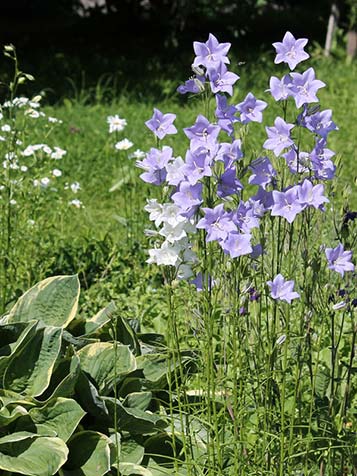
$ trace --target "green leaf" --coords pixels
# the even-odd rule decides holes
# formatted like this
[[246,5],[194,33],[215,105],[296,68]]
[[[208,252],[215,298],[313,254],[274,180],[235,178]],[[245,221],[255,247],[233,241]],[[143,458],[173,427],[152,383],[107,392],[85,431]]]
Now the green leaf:
[[10,409],[6,406],[2,407],[0,411],[0,428],[3,428],[14,421],[23,416],[28,414],[28,413],[27,409],[20,405],[16,405],[15,407],[11,408],[13,406],[11,405]]
[[40,320],[47,325],[66,327],[74,318],[77,312],[80,287],[77,275],[71,276],[57,276],[48,278],[40,282],[30,289],[20,298],[7,316],[7,323],[20,322],[26,322],[32,320]]
[[144,476],[153,476],[150,470],[149,470],[140,465],[129,462],[123,462],[119,463],[119,471],[122,476],[129,476],[133,475]]
[[[115,350],[113,344],[106,342],[100,342],[87,345],[78,352],[81,368],[84,372],[88,373],[96,383],[100,392],[105,393],[109,391],[113,387],[114,381],[114,370]],[[128,346],[121,345],[117,345],[117,367],[116,371],[118,377],[122,376],[131,372],[136,369],[136,360]]]
[[[120,401],[116,399],[116,409],[118,421],[118,429],[121,431],[127,431],[133,435],[155,433],[159,430],[165,429],[168,425],[167,420],[156,414],[143,411],[139,409],[129,408],[124,407]],[[102,397],[108,409],[112,419],[114,418],[114,408],[115,402],[114,398],[106,397]]]
[[120,460],[128,463],[139,464],[141,463],[144,456],[145,449],[134,440],[121,441],[120,452]]
[[69,451],[68,461],[62,471],[63,476],[102,476],[108,472],[111,466],[110,455],[110,439],[103,434],[92,431],[84,431],[75,434],[68,443]]
[[42,394],[49,384],[53,368],[57,359],[61,345],[62,329],[57,327],[43,327],[39,326],[35,335],[24,339],[11,357],[10,361],[5,371],[3,380],[5,388],[16,392],[33,396],[38,396]]
[[64,442],[60,438],[54,437],[45,437],[26,432],[19,432],[0,438],[0,469],[14,473],[19,473],[28,476],[50,476],[54,475],[67,459],[68,449]]
[[85,321],[84,328],[84,335],[87,336],[96,333],[100,329],[106,324],[109,323],[112,317],[116,310],[116,307],[113,301],[107,306],[101,310],[94,316],[90,319]]
[[[79,377],[80,373],[80,368],[79,359],[77,355],[73,355],[70,362],[68,373],[63,374],[63,367],[66,362],[62,362],[62,365],[56,368],[55,372],[53,373],[49,388],[47,389],[46,394],[48,394],[48,390],[51,389],[52,393],[47,400],[48,401],[56,397],[70,397],[74,395],[75,391],[75,387]],[[52,386],[56,384],[55,388]],[[55,381],[54,376],[56,379]]]
[[21,427],[21,419],[18,423],[18,428],[22,430],[30,430],[34,431],[33,425],[35,426],[37,434],[45,435],[52,431],[65,442],[68,440],[75,430],[85,413],[77,402],[73,399],[57,398],[58,399],[53,399],[40,408],[33,408],[28,412],[31,422],[27,422],[24,427]]
[[133,392],[126,396],[126,397],[123,403],[124,406],[132,408],[137,408],[144,411],[148,408],[152,399],[152,392]]
[[[37,322],[33,321],[29,323],[23,323],[12,325],[4,325],[0,326],[0,336],[1,342],[5,343],[4,347],[2,347],[3,355],[4,356],[0,356],[0,383],[3,379],[3,376],[8,365],[11,359],[11,355],[14,354],[24,341],[34,336],[37,330]],[[9,332],[9,328],[13,328],[13,332]]]

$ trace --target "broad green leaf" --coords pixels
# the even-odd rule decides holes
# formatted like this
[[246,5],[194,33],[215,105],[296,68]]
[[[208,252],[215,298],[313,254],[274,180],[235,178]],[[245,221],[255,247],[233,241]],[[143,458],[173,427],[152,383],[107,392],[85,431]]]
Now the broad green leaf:
[[120,462],[119,465],[119,471],[122,476],[129,476],[133,475],[144,476],[153,476],[150,470],[141,466],[140,465],[129,462]]
[[[6,342],[6,345],[2,349],[4,354],[0,358],[0,382],[2,381],[4,373],[11,359],[11,355],[14,354],[24,341],[29,340],[33,336],[34,336],[37,330],[37,321],[33,321],[25,324],[25,329],[24,327],[24,323],[19,323],[12,325],[6,325],[0,326],[0,338],[2,342]],[[21,330],[19,336],[17,332],[9,332],[9,326],[13,329],[16,327],[18,331]],[[10,342],[13,337],[14,341]]]
[[64,442],[59,438],[55,437],[46,437],[26,432],[19,432],[0,438],[0,469],[14,473],[19,473],[28,476],[50,476],[54,475],[67,459],[68,453],[68,449]]
[[48,278],[38,283],[24,294],[10,311],[7,317],[7,323],[20,322],[26,322],[32,320],[40,320],[50,326],[58,326],[66,327],[74,318],[77,312],[80,287],[77,275],[71,276],[57,276]]
[[84,431],[75,434],[68,443],[69,451],[68,461],[61,472],[65,476],[102,476],[108,472],[111,466],[110,455],[110,448],[111,440],[106,436],[98,432],[90,431]]
[[88,336],[94,333],[100,329],[106,324],[109,323],[112,317],[116,310],[116,307],[113,301],[107,306],[101,310],[94,316],[90,319],[85,321],[84,326],[84,335]]
[[107,408],[105,404],[99,394],[95,386],[82,371],[80,373],[78,380],[76,384],[76,397],[78,401],[82,407],[84,409],[93,416],[109,423],[109,413]]
[[85,413],[77,402],[73,399],[57,398],[58,399],[53,399],[40,408],[33,408],[28,412],[31,422],[26,423],[24,427],[21,426],[21,419],[18,423],[18,429],[25,430],[31,430],[31,426],[35,425],[36,433],[39,434],[46,435],[51,431],[65,442],[68,440],[75,430]]
[[159,464],[155,462],[154,458],[150,458],[149,463],[147,467],[147,469],[151,472],[152,476],[186,476],[187,472],[182,466],[177,469],[177,470],[173,467],[173,463],[172,463],[171,467],[167,467],[168,464],[166,460],[165,466]]
[[144,411],[147,410],[148,406],[149,406],[152,399],[152,392],[135,392],[126,396],[126,397],[123,403],[124,406],[132,408],[137,408]]
[[57,327],[38,327],[35,335],[28,339],[24,340],[11,357],[10,361],[5,371],[3,380],[5,388],[16,392],[33,396],[38,396],[42,394],[49,384],[53,368],[57,359],[61,345],[62,329]]
[[120,451],[120,461],[123,461],[127,463],[140,464],[144,456],[145,451],[144,447],[140,445],[134,440],[127,440],[121,442]]
[[[48,401],[56,397],[72,397],[75,392],[75,387],[78,380],[80,374],[80,370],[79,359],[77,355],[73,355],[71,359],[68,371],[64,374],[60,372],[64,370],[60,365],[51,376],[57,378],[53,383],[51,378],[50,385],[46,392],[47,395],[50,389],[52,393],[46,400]],[[54,382],[54,390],[52,391],[53,387]]]
[[[104,393],[111,389],[114,383],[115,368],[114,370],[115,352],[114,345],[107,342],[99,342],[97,343],[90,344],[81,349],[78,353],[80,360],[81,369],[90,375],[97,385],[99,390]],[[117,377],[124,375],[136,369],[136,360],[128,346],[121,345],[117,345],[116,369]]]
[[11,404],[9,409],[6,405],[0,409],[0,428],[3,428],[12,422],[16,420],[22,416],[27,415],[28,413],[27,409],[20,405],[15,405],[14,408]]
[[[167,420],[158,415],[137,409],[124,407],[120,401],[116,399],[116,410],[118,421],[118,429],[121,431],[127,431],[132,434],[147,434],[154,433],[167,427],[168,425]],[[112,418],[114,418],[114,408],[115,402],[114,398],[106,397],[102,397],[109,411]]]

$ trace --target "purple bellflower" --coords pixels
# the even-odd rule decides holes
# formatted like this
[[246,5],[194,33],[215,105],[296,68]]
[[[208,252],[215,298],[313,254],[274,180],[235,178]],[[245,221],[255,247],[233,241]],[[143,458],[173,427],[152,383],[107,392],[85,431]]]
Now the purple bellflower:
[[205,229],[207,233],[206,241],[223,241],[227,238],[228,234],[234,231],[237,231],[236,227],[233,222],[230,214],[224,211],[224,206],[225,205],[221,204],[212,209],[210,208],[201,208],[205,214],[204,218],[203,218],[197,223],[196,228],[201,229]]
[[292,95],[291,87],[292,83],[292,79],[288,73],[281,80],[274,76],[270,77],[270,87],[268,90],[276,101],[285,100]]
[[298,189],[298,200],[301,205],[305,208],[311,206],[317,209],[323,209],[323,203],[329,202],[328,198],[323,195],[324,191],[324,187],[323,184],[318,184],[314,186],[309,179],[305,179],[301,186]]
[[211,165],[212,160],[210,156],[207,152],[205,148],[201,147],[194,150],[193,152],[189,149],[186,154],[186,162],[183,168],[183,172],[186,177],[188,182],[192,185],[195,185],[199,180],[205,176],[212,176],[212,172]]
[[297,65],[301,62],[309,58],[309,54],[304,51],[304,47],[307,45],[308,40],[304,38],[300,39],[296,39],[290,32],[286,32],[282,42],[273,43],[273,45],[276,50],[277,54],[274,63],[278,64],[283,62],[288,64],[290,69],[294,70]]
[[332,112],[329,108],[329,110],[325,110],[320,112],[319,111],[311,115],[306,115],[304,119],[303,125],[309,130],[317,134],[326,139],[329,133],[334,130],[338,130],[338,128],[332,119]]
[[261,123],[263,119],[262,111],[267,107],[267,103],[261,100],[256,99],[254,95],[249,92],[245,98],[243,102],[239,103],[236,107],[240,113],[240,122],[244,124],[251,122],[257,122]]
[[243,186],[236,176],[236,171],[235,167],[231,167],[226,169],[224,173],[218,177],[217,192],[217,196],[220,198],[224,198],[228,196],[236,194],[243,189]]
[[177,88],[177,92],[181,94],[191,93],[196,94],[202,92],[204,89],[205,77],[203,76],[197,76],[186,81]]
[[252,229],[259,227],[259,217],[255,213],[251,203],[249,202],[240,201],[239,205],[235,211],[233,215],[233,219],[234,223],[238,226],[239,230],[245,233],[249,234]]
[[216,99],[216,103],[217,107],[215,111],[215,115],[217,119],[218,124],[223,131],[227,132],[232,137],[234,133],[234,128],[233,124],[239,120],[235,115],[237,111],[236,107],[232,105],[228,105],[226,96],[217,94],[215,97]]
[[225,92],[231,96],[233,95],[233,85],[239,80],[239,76],[232,72],[228,71],[224,63],[221,62],[216,68],[211,68],[213,67],[208,68],[208,75],[210,82],[211,89],[214,94],[221,92]]
[[271,292],[271,297],[276,300],[286,301],[290,304],[292,300],[301,297],[298,293],[293,291],[294,285],[294,280],[286,281],[285,278],[280,274],[278,274],[273,281],[268,281],[267,283],[270,288]]
[[195,124],[188,128],[184,128],[184,132],[191,142],[191,151],[202,146],[211,149],[216,146],[216,140],[220,131],[220,127],[216,125],[211,124],[203,115],[199,115],[196,120]]
[[173,123],[176,118],[176,114],[167,113],[169,114],[164,114],[158,110],[159,109],[154,108],[154,113],[151,119],[145,122],[146,126],[161,140],[168,134],[176,134],[177,130]]
[[207,68],[207,69],[211,67],[216,68],[220,63],[224,63],[229,64],[230,62],[227,56],[229,50],[231,45],[230,43],[219,43],[217,39],[214,35],[210,33],[208,39],[206,43],[196,42],[193,43],[194,51],[196,55],[193,65],[195,67],[199,66],[203,66]]
[[263,146],[265,149],[272,150],[276,156],[279,156],[284,149],[292,145],[293,141],[290,137],[290,132],[294,125],[287,123],[281,118],[277,117],[274,122],[274,126],[270,127],[265,127],[268,135],[268,139],[264,142]]
[[241,148],[242,144],[240,139],[237,139],[231,143],[221,143],[218,150],[216,158],[217,161],[223,161],[224,163],[225,169],[231,168],[234,163],[238,161],[243,157],[243,153]]
[[325,148],[326,142],[323,138],[317,142],[315,147],[310,154],[310,158],[312,166],[312,169],[316,178],[323,180],[331,180],[335,176],[335,172],[336,168],[334,164],[331,159],[335,154],[334,152],[327,148]]
[[272,208],[271,215],[284,217],[289,223],[293,222],[297,214],[302,211],[303,207],[298,200],[298,188],[299,187],[295,186],[284,192],[273,191],[273,196],[274,204]]
[[292,174],[300,174],[308,172],[310,163],[309,156],[308,152],[299,151],[299,154],[295,147],[291,147],[287,152],[282,155],[285,159],[288,166]]
[[254,185],[258,185],[265,189],[273,180],[273,179],[277,174],[270,161],[268,157],[261,157],[254,160],[251,164],[249,168],[252,170],[253,174],[249,178],[249,183]]
[[313,103],[319,101],[316,95],[318,90],[326,85],[325,83],[315,78],[315,71],[311,66],[308,70],[301,74],[299,73],[291,73],[292,81],[291,91],[295,101],[297,108],[300,108],[303,104],[308,103]]
[[337,272],[343,277],[345,272],[354,271],[354,265],[351,261],[352,257],[352,251],[344,251],[344,246],[340,243],[336,248],[326,248],[325,252],[328,263],[328,268]]
[[235,258],[244,255],[250,254],[253,250],[251,244],[251,234],[243,234],[234,232],[229,234],[227,238],[224,242],[220,242],[221,247],[225,253],[230,255],[231,258]]
[[180,207],[182,211],[181,214],[185,216],[190,217],[194,214],[197,208],[202,202],[202,184],[200,183],[193,185],[186,181],[180,183],[178,191],[172,195],[172,199],[176,205]]
[[155,185],[161,185],[166,179],[167,172],[166,167],[172,158],[172,147],[165,146],[160,150],[155,148],[151,148],[144,159],[136,162],[136,166],[145,170],[145,172],[139,176],[145,182]]

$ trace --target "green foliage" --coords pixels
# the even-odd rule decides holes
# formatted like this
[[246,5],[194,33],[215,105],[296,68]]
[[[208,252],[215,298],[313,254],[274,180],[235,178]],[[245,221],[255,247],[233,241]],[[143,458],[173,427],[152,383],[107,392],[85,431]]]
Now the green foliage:
[[[0,469],[14,473],[35,476],[52,476],[59,471],[62,476],[93,476],[108,474],[117,463],[115,446],[119,445],[119,466],[123,474],[152,474],[140,464],[144,457],[146,440],[156,435],[166,434],[168,423],[165,407],[159,396],[167,387],[167,369],[162,366],[155,367],[154,362],[166,362],[166,348],[152,344],[160,341],[159,336],[137,333],[127,320],[119,316],[116,306],[112,303],[90,319],[78,315],[79,285],[77,276],[57,276],[40,282],[24,294],[0,322],[0,365],[2,378],[0,382]],[[119,432],[119,439],[115,439],[115,431]],[[133,380],[135,384],[135,391],[131,391]],[[120,396],[116,397],[118,388]]]

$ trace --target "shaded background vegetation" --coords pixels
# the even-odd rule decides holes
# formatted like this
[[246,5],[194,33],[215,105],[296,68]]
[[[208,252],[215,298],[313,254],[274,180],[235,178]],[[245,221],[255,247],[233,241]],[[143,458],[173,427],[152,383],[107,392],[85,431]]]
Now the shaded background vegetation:
[[[288,29],[297,35],[306,37],[323,46],[332,2],[328,0],[234,0],[194,0],[12,0],[0,2],[0,40],[2,44],[11,42],[16,45],[25,70],[34,73],[38,79],[37,88],[47,88],[52,100],[68,93],[70,86],[66,78],[71,78],[77,88],[96,84],[103,75],[111,75],[122,88],[138,91],[147,89],[148,74],[152,80],[179,77],[183,79],[189,74],[187,67],[192,55],[192,38],[204,41],[210,31],[226,41],[239,43],[239,61],[254,61]],[[354,27],[357,0],[341,0],[338,5],[340,13],[339,25],[346,30]]]

